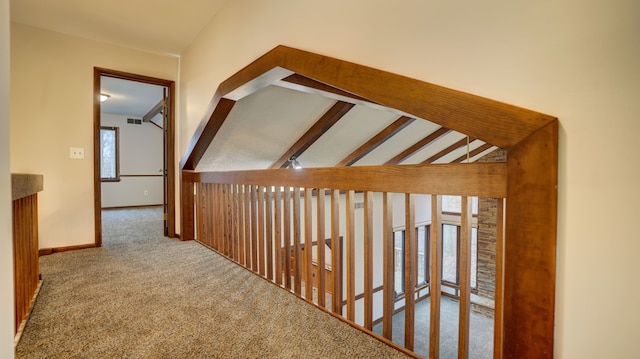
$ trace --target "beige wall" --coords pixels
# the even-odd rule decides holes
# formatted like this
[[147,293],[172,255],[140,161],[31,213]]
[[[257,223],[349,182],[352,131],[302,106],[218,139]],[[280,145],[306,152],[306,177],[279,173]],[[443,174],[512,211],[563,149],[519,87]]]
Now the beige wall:
[[[64,35],[17,24],[11,24],[11,171],[38,173],[44,174],[44,189],[39,198],[40,248],[58,247],[94,243],[93,134],[93,110],[92,103],[93,81],[93,66],[101,67],[171,80],[177,80],[178,58],[153,54]],[[85,160],[70,160],[68,147],[85,147]]]
[[228,3],[183,55],[181,62],[180,134],[178,147],[180,154],[184,151],[218,84],[239,69],[279,43],[383,69],[557,116],[561,122],[560,141],[559,215],[557,265],[556,358],[633,358],[640,352],[637,329],[640,324],[640,288],[636,285],[638,269],[635,263],[640,247],[637,234],[630,228],[639,218],[634,206],[640,199],[640,167],[636,160],[640,85],[638,30],[640,3],[629,0],[600,1],[524,2],[497,0],[486,2],[439,1],[329,0],[319,2],[280,0],[236,0]]
[[14,288],[13,283],[13,266],[11,200],[11,185],[9,159],[9,109],[10,65],[9,42],[10,37],[9,20],[9,0],[0,0],[0,286],[3,294],[0,298],[0,358],[13,358],[14,303],[13,297]]

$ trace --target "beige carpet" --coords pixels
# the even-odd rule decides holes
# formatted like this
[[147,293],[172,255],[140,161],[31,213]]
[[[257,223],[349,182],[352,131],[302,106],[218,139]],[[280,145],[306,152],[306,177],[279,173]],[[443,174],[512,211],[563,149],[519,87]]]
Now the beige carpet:
[[41,270],[44,283],[30,320],[16,351],[16,358],[299,358],[397,358],[405,355],[317,309],[194,242],[182,242],[163,238],[160,220],[153,217],[154,210],[131,210],[122,212],[105,213],[104,247],[55,254],[41,258]]

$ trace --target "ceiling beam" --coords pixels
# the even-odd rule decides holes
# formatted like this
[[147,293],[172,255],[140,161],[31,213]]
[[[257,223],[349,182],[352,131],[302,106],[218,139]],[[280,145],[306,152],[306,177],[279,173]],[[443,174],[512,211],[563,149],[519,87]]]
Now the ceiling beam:
[[451,130],[447,128],[442,127],[440,128],[418,142],[408,148],[385,163],[383,165],[397,165],[425,147],[439,139],[449,133]]
[[466,137],[462,139],[442,150],[421,163],[422,164],[430,164],[434,162],[444,156],[462,147],[466,146],[476,140],[475,138],[471,137]]
[[[298,85],[294,89],[305,92],[316,92],[318,91],[332,93],[336,95],[353,99],[361,101],[372,102],[362,97],[354,94],[323,83],[301,75],[295,73],[281,80],[291,84]],[[317,90],[315,91],[309,91],[311,90]]]
[[163,112],[164,108],[164,99],[162,99],[146,114],[142,118],[144,122],[150,122],[152,118],[156,116],[158,114]]
[[413,122],[415,119],[410,117],[402,116],[377,134],[338,163],[336,166],[350,166],[371,152]]
[[493,147],[493,145],[486,143],[482,145],[466,154],[463,155],[451,162],[452,163],[460,163],[464,161],[465,160],[470,159],[492,147]]
[[295,144],[290,148],[276,161],[270,166],[271,169],[280,168],[285,168],[288,164],[289,159],[293,157],[298,157],[325,133],[349,111],[355,106],[354,104],[338,101],[301,137],[297,140]]

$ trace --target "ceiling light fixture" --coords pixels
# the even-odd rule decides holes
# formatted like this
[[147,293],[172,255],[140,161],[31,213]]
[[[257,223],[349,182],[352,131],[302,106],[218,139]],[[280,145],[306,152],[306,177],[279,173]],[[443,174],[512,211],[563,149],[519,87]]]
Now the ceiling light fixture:
[[104,102],[109,99],[110,95],[104,94],[101,93],[100,96],[100,102]]
[[289,167],[295,169],[302,169],[302,167],[298,161],[297,162],[296,156],[292,156],[289,160]]

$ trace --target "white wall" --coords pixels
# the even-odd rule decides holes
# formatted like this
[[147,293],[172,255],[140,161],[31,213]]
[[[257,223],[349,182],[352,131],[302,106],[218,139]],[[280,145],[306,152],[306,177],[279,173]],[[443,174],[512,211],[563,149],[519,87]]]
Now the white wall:
[[[176,81],[178,70],[178,58],[153,54],[74,37],[13,23],[11,29],[11,170],[15,172],[28,172],[44,174],[45,189],[39,196],[40,248],[47,248],[94,243],[93,132],[93,70],[95,66]],[[85,160],[69,160],[69,147],[83,147],[85,151]]]
[[10,38],[9,19],[9,0],[0,0],[0,284],[3,294],[0,298],[0,358],[14,358],[14,352],[13,348],[14,298],[13,269],[11,188],[10,169],[9,162],[10,158],[9,151],[9,109],[10,65],[9,42]]
[[[235,0],[228,3],[183,55],[181,62],[180,134],[179,153],[183,152],[219,83],[259,56],[279,44],[300,48],[405,75],[557,116],[560,121],[559,180],[559,214],[557,263],[556,358],[634,358],[640,351],[636,328],[640,325],[640,287],[635,286],[640,242],[631,224],[639,220],[635,205],[640,199],[640,169],[635,158],[637,143],[640,83],[639,2],[628,0],[515,2],[506,0],[494,0],[482,2],[444,1],[327,0],[320,2],[280,0]],[[626,288],[617,292],[605,288]]]
[[[100,125],[119,128],[119,165],[121,178],[120,182],[102,182],[102,208],[149,205],[161,205],[163,201],[163,180],[162,176],[163,160],[163,130],[152,124],[144,122],[140,125],[127,123],[128,118],[136,117],[102,113]],[[129,177],[125,175],[154,175],[157,177]]]

